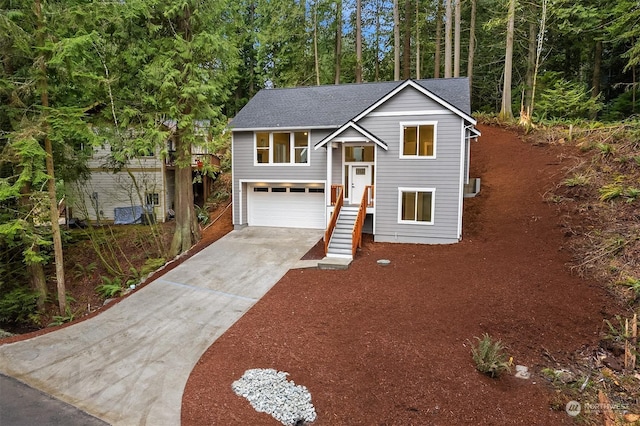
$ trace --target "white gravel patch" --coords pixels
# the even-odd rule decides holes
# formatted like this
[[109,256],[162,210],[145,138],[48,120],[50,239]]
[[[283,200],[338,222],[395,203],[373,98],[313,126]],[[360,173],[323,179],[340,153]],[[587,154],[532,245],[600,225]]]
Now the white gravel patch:
[[297,385],[292,381],[287,380],[288,373],[270,369],[250,369],[245,372],[242,377],[232,383],[232,389],[238,395],[247,399],[256,411],[267,413],[286,426],[300,426],[315,421],[317,416],[311,400],[311,395],[305,386]]

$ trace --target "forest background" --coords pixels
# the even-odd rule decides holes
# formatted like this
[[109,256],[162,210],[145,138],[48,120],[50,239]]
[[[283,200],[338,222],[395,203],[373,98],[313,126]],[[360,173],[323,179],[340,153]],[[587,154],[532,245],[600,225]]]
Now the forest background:
[[[640,5],[637,1],[563,0],[395,0],[311,1],[277,0],[238,1],[150,0],[106,1],[0,0],[0,322],[35,321],[47,303],[55,303],[61,318],[71,319],[65,286],[64,247],[74,236],[58,226],[58,205],[67,184],[87,178],[86,162],[95,146],[107,143],[112,147],[112,160],[104,166],[119,171],[129,159],[150,150],[167,156],[168,120],[176,122],[177,192],[186,196],[176,204],[176,225],[170,245],[158,234],[158,252],[149,258],[166,259],[185,251],[199,239],[198,216],[191,201],[191,146],[205,143],[212,152],[224,152],[229,140],[224,126],[258,90],[269,88],[460,76],[469,78],[473,111],[509,122],[516,116],[529,129],[537,123],[631,121],[640,106],[637,99],[637,68],[640,63]],[[122,288],[132,273],[116,270],[102,285],[103,292]],[[93,247],[103,252],[103,264],[117,247],[99,245],[108,236],[92,234]],[[201,139],[202,123],[207,123],[209,138]],[[91,273],[83,267],[74,273]]]

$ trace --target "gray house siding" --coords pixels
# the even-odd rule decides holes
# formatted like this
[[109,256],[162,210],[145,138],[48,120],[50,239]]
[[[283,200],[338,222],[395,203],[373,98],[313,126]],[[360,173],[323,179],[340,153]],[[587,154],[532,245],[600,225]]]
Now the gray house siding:
[[[288,165],[284,166],[268,165],[254,165],[254,132],[248,131],[233,131],[232,144],[233,201],[233,225],[242,225],[247,223],[247,184],[240,188],[240,180],[249,181],[287,182],[292,181],[326,182],[326,153],[324,149],[314,150],[313,145],[328,135],[331,131],[325,130],[312,130],[311,133],[308,165]],[[287,131],[287,129],[274,129],[274,131]]]
[[[373,116],[368,116],[359,121],[361,125],[388,144],[388,151],[378,150],[376,178],[375,233],[375,241],[438,243],[450,243],[457,242],[459,238],[460,204],[460,175],[462,156],[462,133],[463,119],[452,113],[420,115],[395,115],[402,112],[431,111],[444,111],[443,107],[412,88],[407,88],[375,110]],[[401,122],[436,122],[436,159],[400,159],[400,150]],[[435,211],[432,225],[398,223],[399,199],[399,192],[400,187],[415,188],[435,188]]]

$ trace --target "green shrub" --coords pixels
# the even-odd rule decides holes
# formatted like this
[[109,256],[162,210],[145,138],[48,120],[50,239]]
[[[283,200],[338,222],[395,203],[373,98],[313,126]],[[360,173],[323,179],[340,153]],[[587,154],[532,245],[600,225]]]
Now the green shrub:
[[612,200],[619,197],[623,195],[625,189],[621,186],[616,184],[608,184],[603,186],[603,187],[599,189],[600,197],[600,201],[607,201]]
[[564,184],[569,187],[584,186],[588,185],[590,181],[590,177],[584,174],[574,174],[572,177],[565,179]]
[[504,351],[505,348],[500,340],[494,341],[486,332],[482,338],[476,337],[478,341],[477,347],[472,347],[472,356],[477,370],[494,378],[506,371],[509,372],[511,369],[511,361]]
[[122,282],[120,278],[116,277],[111,279],[102,275],[103,284],[97,286],[96,291],[99,295],[105,298],[110,298],[120,296],[124,290]]
[[0,322],[11,323],[25,323],[29,322],[32,316],[37,314],[37,301],[38,297],[37,293],[25,288],[16,288],[0,297]]
[[552,72],[547,72],[541,76],[541,92],[540,99],[537,104],[537,113],[548,119],[553,118],[571,119],[586,118],[603,108],[599,98],[595,99],[591,97],[591,92],[588,87],[578,82],[573,82],[565,80],[561,77],[560,73]]
[[74,314],[69,307],[68,305],[66,308],[65,315],[56,315],[52,317],[52,322],[47,325],[50,326],[48,327],[61,325],[72,321],[76,318],[75,312]]

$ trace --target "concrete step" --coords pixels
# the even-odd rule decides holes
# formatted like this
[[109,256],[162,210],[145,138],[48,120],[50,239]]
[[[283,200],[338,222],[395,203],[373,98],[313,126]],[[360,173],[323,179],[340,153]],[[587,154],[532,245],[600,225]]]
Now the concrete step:
[[319,269],[330,270],[328,269],[337,270],[347,270],[352,260],[351,256],[346,257],[338,256],[332,256],[328,255],[316,264]]

